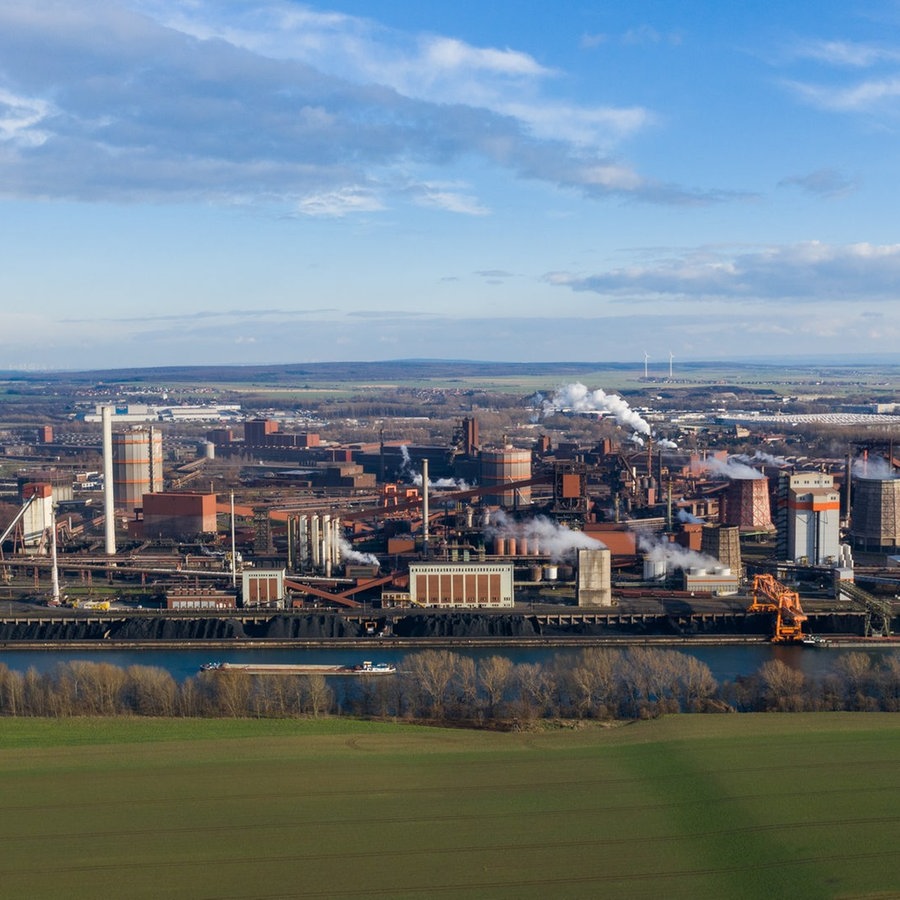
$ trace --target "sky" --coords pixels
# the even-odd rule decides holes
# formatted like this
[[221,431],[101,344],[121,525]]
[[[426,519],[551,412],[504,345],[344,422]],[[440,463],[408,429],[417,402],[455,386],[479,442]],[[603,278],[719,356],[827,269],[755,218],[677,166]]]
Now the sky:
[[539,0],[338,0],[325,4],[262,0],[0,0],[0,369],[66,369],[424,358],[511,361],[631,362],[661,374],[680,361],[845,355],[854,360],[897,352],[900,335],[900,1],[762,2]]

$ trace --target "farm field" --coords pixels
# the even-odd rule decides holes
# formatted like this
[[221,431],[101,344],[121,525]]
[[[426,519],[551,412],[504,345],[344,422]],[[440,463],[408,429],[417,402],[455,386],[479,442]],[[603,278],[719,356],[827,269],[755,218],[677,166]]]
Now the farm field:
[[900,719],[893,714],[789,714],[673,717],[613,727],[494,733],[330,719],[295,721],[116,719],[0,719],[0,898],[261,898],[448,897],[761,898],[892,897],[900,895],[900,810]]

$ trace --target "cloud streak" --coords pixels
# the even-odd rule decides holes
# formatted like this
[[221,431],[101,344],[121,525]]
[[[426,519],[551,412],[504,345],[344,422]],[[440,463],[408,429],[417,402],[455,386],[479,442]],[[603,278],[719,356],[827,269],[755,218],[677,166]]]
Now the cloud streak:
[[894,301],[900,272],[900,244],[878,245],[867,243],[832,245],[814,241],[786,246],[775,246],[730,253],[719,247],[698,248],[674,257],[587,276],[556,272],[545,276],[549,283],[613,298],[693,299],[700,300],[731,299],[778,302],[788,299],[807,302],[827,300],[858,301]]

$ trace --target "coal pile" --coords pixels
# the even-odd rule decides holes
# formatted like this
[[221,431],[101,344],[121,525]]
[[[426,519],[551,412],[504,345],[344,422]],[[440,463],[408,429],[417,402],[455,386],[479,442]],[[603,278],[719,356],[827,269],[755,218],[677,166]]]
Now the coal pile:
[[531,637],[541,634],[540,627],[535,618],[530,616],[502,615],[490,615],[474,613],[459,613],[443,615],[414,614],[395,619],[393,623],[393,633],[398,637],[426,638],[431,637],[453,637],[460,638],[483,637]]
[[309,639],[332,638],[352,638],[361,636],[362,630],[358,624],[333,615],[313,614],[304,616],[275,616],[263,622],[247,622],[244,627],[247,637],[257,639]]
[[108,637],[112,640],[150,640],[177,641],[238,639],[247,637],[242,623],[234,619],[173,619],[161,617],[154,617],[145,619],[126,619],[110,623]]
[[99,640],[104,638],[108,626],[95,622],[90,623],[74,620],[70,622],[42,622],[0,623],[0,641],[36,641],[83,640]]

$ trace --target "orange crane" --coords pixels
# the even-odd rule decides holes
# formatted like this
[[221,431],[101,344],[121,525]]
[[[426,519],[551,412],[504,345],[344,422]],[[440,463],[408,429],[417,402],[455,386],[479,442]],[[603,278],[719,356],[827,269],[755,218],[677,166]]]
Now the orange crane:
[[785,643],[802,641],[805,636],[802,629],[807,617],[803,611],[798,593],[790,589],[768,574],[754,575],[753,590],[753,600],[747,612],[773,612],[777,615],[772,641],[776,643]]

